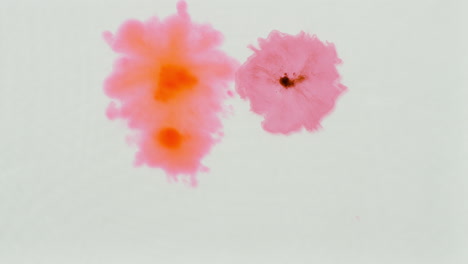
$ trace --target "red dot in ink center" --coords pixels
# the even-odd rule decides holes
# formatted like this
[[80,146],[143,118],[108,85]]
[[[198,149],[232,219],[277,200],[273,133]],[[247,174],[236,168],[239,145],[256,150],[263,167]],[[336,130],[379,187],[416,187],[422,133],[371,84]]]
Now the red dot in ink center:
[[281,77],[279,81],[280,83],[283,87],[288,88],[292,86],[294,86],[294,82],[287,77],[288,76],[284,76],[282,77]]
[[165,128],[161,130],[160,130],[157,136],[157,139],[160,144],[167,148],[172,149],[176,149],[180,147],[183,138],[181,133],[177,130],[173,128]]
[[185,68],[181,66],[168,64],[170,65],[163,65],[159,71],[157,89],[154,97],[156,100],[165,101],[169,100],[177,96],[181,92],[192,88],[198,83],[198,79],[189,71]]
[[[301,75],[294,79],[289,78],[287,73],[284,73],[284,77],[283,75],[279,80],[279,83],[286,89],[293,87],[297,83],[301,82],[306,78],[302,75]],[[296,73],[292,74],[295,75],[295,74]]]

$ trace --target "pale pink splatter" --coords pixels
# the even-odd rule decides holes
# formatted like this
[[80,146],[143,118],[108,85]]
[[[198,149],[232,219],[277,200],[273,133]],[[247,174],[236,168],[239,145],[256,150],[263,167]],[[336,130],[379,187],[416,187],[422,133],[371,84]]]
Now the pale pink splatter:
[[309,131],[314,131],[320,127],[320,122],[334,107],[337,97],[347,89],[340,81],[340,76],[335,66],[341,62],[332,43],[323,43],[315,35],[311,36],[303,32],[294,36],[276,31],[272,31],[267,39],[259,39],[259,48],[251,47],[254,53],[240,68],[236,75],[236,90],[242,98],[250,100],[251,110],[256,113],[264,116],[263,127],[267,132],[288,134],[304,128]]

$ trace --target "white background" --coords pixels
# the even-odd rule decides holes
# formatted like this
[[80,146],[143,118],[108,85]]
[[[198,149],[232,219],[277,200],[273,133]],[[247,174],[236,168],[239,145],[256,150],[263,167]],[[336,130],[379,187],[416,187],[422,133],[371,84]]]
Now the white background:
[[10,264],[23,263],[302,263],[379,263],[468,263],[467,167],[464,163],[468,159],[466,88],[466,40],[461,32],[466,30],[466,10],[462,0],[412,1],[404,0],[308,1],[238,0],[188,1],[189,11],[195,21],[208,22],[225,34],[224,50],[242,62],[252,53],[246,47],[275,29],[292,34],[304,30],[334,43],[344,63],[339,69],[349,90],[339,100],[335,111],[323,121],[323,130],[316,133],[300,133],[287,137],[267,134],[260,127],[261,118],[249,112],[247,103],[237,98],[231,100],[236,113],[225,121],[225,138],[204,161],[212,172],[199,175],[200,187],[192,189],[183,184],[169,184],[161,170],[132,167],[134,150],[125,144],[126,129],[122,123],[107,121],[104,112],[109,99],[102,93],[102,82],[110,72],[115,55],[103,41],[101,31],[114,30],[127,18],[145,19],[154,15],[164,17],[175,12],[175,1],[144,0],[140,1],[10,1],[1,1],[0,21],[0,263]]

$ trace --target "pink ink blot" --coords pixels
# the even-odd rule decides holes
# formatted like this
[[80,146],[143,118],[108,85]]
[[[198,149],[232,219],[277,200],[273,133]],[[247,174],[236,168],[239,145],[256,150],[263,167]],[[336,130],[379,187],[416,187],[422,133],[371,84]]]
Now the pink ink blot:
[[238,63],[219,49],[223,36],[209,25],[193,23],[187,12],[187,4],[181,0],[177,5],[178,13],[162,20],[155,16],[147,21],[129,20],[122,24],[116,34],[104,32],[103,37],[109,45],[119,56],[115,62],[113,71],[104,84],[105,93],[115,101],[110,103],[106,113],[109,119],[121,118],[126,120],[128,125],[134,131],[130,141],[138,146],[135,164],[164,169],[172,180],[178,180],[178,176],[182,174],[188,176],[189,183],[196,185],[196,173],[208,170],[201,162],[202,158],[207,155],[212,147],[220,138],[222,127],[220,116],[227,108],[223,102],[232,93],[229,89],[229,84],[233,79]]
[[311,36],[303,32],[295,36],[274,31],[269,34],[267,39],[259,39],[259,48],[249,47],[255,52],[239,69],[236,75],[236,89],[241,98],[249,100],[252,111],[264,117],[262,125],[267,132],[287,134],[298,131],[304,128],[309,131],[314,131],[321,127],[320,123],[323,118],[334,109],[336,98],[348,88],[340,83],[340,77],[336,67],[341,62],[332,43],[323,43],[315,35]]

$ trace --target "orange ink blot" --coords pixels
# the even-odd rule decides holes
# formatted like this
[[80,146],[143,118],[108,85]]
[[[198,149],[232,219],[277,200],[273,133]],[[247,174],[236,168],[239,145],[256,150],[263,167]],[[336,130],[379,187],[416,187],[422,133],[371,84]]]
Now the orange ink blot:
[[182,142],[183,137],[182,136],[176,129],[172,128],[163,128],[158,134],[157,139],[161,145],[169,149],[175,149],[179,148]]
[[104,92],[115,101],[110,103],[106,114],[111,119],[122,118],[133,131],[129,142],[137,146],[135,166],[145,165],[150,167],[163,169],[170,180],[178,181],[182,175],[194,187],[197,183],[196,175],[209,169],[202,164],[202,160],[219,140],[222,133],[222,125],[220,112],[226,111],[225,99],[231,94],[229,84],[233,81],[238,62],[219,49],[223,38],[221,33],[206,24],[199,24],[192,21],[187,11],[187,7],[185,1],[179,1],[176,14],[163,19],[154,17],[145,21],[131,20],[124,22],[115,34],[106,31],[103,35],[110,48],[120,56],[115,62],[113,70],[104,83]]
[[159,80],[157,88],[155,95],[155,99],[162,101],[167,101],[177,96],[181,92],[192,88],[198,83],[198,79],[194,76],[186,69],[183,67],[175,65],[166,65],[161,68],[159,74]]

